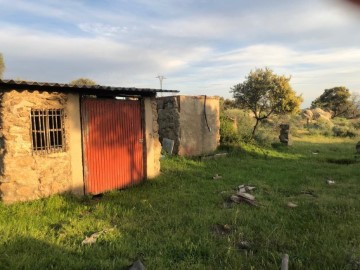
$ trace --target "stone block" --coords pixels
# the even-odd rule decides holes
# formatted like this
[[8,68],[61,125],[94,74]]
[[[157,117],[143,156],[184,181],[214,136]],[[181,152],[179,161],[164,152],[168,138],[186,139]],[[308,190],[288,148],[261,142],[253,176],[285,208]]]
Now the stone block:
[[[56,182],[52,182],[50,186],[51,186],[51,191],[53,194],[62,192],[66,191],[66,189],[63,184]],[[67,188],[70,189],[70,188],[71,187]]]
[[15,158],[17,159],[13,161],[17,163],[14,165],[21,168],[25,167],[23,168],[31,168],[31,166],[33,166],[35,161],[32,156],[22,156],[24,157]]
[[281,124],[280,127],[281,128],[279,138],[280,142],[286,145],[292,145],[292,139],[290,133],[290,128],[289,124]]
[[163,138],[162,143],[162,148],[166,153],[171,154],[173,153],[174,144],[174,140],[169,139],[167,138]]
[[21,186],[16,190],[16,194],[21,197],[25,197],[26,198],[34,196],[35,192],[34,188],[33,187],[25,186]]
[[4,197],[5,196],[13,196],[14,194],[17,189],[17,185],[13,183],[2,183],[0,186],[0,190]]

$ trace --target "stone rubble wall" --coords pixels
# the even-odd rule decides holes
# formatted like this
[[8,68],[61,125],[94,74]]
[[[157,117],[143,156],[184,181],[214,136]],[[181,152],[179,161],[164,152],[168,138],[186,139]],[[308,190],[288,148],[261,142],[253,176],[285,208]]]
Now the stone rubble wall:
[[[157,99],[158,116],[160,140],[166,138],[174,140],[174,148],[173,153],[183,156],[199,156],[209,154],[215,151],[219,145],[220,137],[219,102],[219,97],[207,97],[205,103],[205,96],[173,96],[169,97],[162,97]],[[204,102],[205,104],[205,113],[204,110]]]
[[[70,154],[68,150],[69,134],[69,128],[66,107],[67,97],[65,94],[57,93],[18,91],[13,90],[8,92],[2,93],[0,108],[1,126],[0,135],[1,133],[0,144],[1,149],[0,162],[0,196],[5,203],[9,203],[17,201],[26,201],[48,196],[52,194],[65,192],[71,190],[71,171]],[[45,154],[37,154],[32,152],[31,133],[31,124],[30,117],[31,109],[64,109],[65,141],[66,145],[65,152]]]
[[173,153],[178,154],[180,143],[180,119],[179,96],[172,96],[170,97],[161,97],[156,99],[157,104],[159,131],[160,142],[162,142],[163,138],[167,138],[173,140],[174,140],[174,144]]

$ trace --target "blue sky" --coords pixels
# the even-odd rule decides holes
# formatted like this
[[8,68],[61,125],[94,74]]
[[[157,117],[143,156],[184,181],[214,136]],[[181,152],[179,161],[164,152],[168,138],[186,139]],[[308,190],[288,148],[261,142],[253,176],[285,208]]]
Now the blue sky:
[[186,95],[216,95],[231,98],[230,87],[244,80],[246,75],[254,68],[269,67],[277,74],[292,75],[291,84],[296,92],[304,97],[304,108],[327,88],[344,85],[354,92],[360,92],[360,9],[341,0],[307,0],[297,1],[275,0],[135,0],[102,1],[82,0],[35,0],[31,1],[9,0],[0,0],[1,13],[0,20],[0,51],[4,56],[6,67],[4,78],[66,83],[79,77],[88,77],[103,85],[159,88],[159,81],[155,77],[160,74],[166,76],[162,88],[179,90]]

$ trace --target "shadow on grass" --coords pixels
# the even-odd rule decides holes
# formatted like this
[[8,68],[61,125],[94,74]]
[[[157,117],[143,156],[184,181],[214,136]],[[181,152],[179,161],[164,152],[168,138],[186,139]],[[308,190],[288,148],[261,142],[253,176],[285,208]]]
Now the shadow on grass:
[[117,269],[121,270],[129,269],[129,266],[124,267],[124,262],[121,258],[120,254],[113,254],[109,253],[105,256],[99,252],[99,247],[91,246],[82,246],[73,250],[63,248],[32,237],[23,237],[19,236],[13,238],[1,246],[0,247],[0,269],[85,269],[89,270],[96,269]]

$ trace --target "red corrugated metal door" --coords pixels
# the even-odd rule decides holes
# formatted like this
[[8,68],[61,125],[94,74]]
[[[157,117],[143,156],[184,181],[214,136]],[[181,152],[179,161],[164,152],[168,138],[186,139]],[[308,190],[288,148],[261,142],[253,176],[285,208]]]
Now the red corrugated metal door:
[[144,177],[143,166],[143,139],[141,109],[141,102],[136,100],[97,99],[93,98],[83,98],[81,106],[83,146],[85,189],[86,193],[96,194],[113,189],[123,188],[141,181]]

